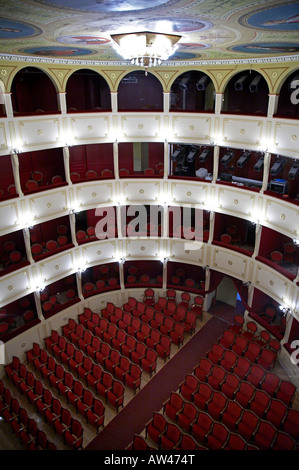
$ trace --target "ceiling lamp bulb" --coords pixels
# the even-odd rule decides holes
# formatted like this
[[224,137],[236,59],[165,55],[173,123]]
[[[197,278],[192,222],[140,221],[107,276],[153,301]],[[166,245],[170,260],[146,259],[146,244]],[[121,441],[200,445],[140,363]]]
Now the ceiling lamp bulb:
[[126,60],[130,60],[132,64],[147,68],[152,66],[161,65],[162,61],[167,59],[174,53],[177,48],[177,43],[180,39],[182,37],[178,35],[150,32],[137,32],[135,33],[113,34],[111,36],[115,50]]

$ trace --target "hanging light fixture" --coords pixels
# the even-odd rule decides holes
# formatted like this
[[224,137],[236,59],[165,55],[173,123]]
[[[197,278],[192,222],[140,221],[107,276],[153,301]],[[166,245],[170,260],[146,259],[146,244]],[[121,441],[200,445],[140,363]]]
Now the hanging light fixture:
[[147,75],[147,67],[156,66],[161,64],[163,60],[167,60],[169,56],[173,54],[177,48],[177,43],[182,36],[165,33],[147,32],[135,32],[133,33],[116,34],[110,35],[114,42],[114,48],[125,60],[130,60],[132,65],[140,66],[145,68]]

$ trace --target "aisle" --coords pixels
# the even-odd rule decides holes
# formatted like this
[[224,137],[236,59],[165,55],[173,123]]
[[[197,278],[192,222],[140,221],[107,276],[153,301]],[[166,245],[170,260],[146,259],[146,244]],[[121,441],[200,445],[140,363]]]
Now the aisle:
[[[125,448],[132,440],[135,433],[141,433],[145,425],[153,416],[153,412],[161,409],[165,400],[167,400],[171,392],[177,390],[180,384],[185,378],[186,373],[192,373],[193,369],[198,362],[200,357],[205,355],[212,345],[222,334],[227,325],[227,322],[234,317],[235,309],[222,303],[221,307],[217,305],[209,310],[209,314],[216,312],[217,316],[213,316],[165,365],[150,381],[117,415],[85,448],[87,450],[120,450]],[[221,310],[225,317],[225,320],[221,318]]]

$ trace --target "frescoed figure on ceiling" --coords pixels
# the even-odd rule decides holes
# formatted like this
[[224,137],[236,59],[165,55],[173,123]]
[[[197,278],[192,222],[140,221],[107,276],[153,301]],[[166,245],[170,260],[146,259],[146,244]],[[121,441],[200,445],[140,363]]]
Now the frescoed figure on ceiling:
[[52,46],[46,47],[40,46],[42,47],[35,47],[27,48],[19,52],[23,53],[41,56],[61,57],[70,56],[77,56],[93,54],[95,52],[94,51],[86,49],[81,49],[69,47],[54,47]]
[[299,3],[297,2],[270,8],[268,7],[253,13],[242,16],[239,21],[243,25],[256,29],[271,30],[278,30],[295,31],[299,29]]
[[0,39],[14,39],[30,37],[36,36],[41,34],[41,30],[35,26],[4,18],[0,18]]

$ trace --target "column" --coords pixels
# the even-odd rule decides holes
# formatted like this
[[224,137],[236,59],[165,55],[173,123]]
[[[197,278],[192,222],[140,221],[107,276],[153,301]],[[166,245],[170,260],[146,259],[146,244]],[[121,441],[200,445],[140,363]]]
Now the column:
[[30,263],[34,263],[34,260],[32,256],[30,240],[30,233],[28,228],[24,228],[23,231],[24,243],[25,241],[26,254],[27,258]]
[[113,152],[114,170],[114,174],[115,178],[119,178],[119,159],[118,146],[118,142],[116,141],[114,142],[113,143]]
[[84,297],[82,291],[82,275],[81,271],[78,271],[76,274],[76,279],[78,295],[81,300],[84,300]]
[[67,112],[66,96],[66,92],[61,92],[57,93],[58,104],[58,108],[61,112],[62,114],[66,114]]
[[220,151],[219,145],[214,145],[214,150],[213,159],[214,157],[213,166],[213,177],[212,182],[215,183],[218,177],[219,156],[219,149]]
[[280,94],[269,94],[268,106],[267,115],[268,118],[272,118],[275,113],[276,115],[277,110],[279,95]]
[[19,161],[18,154],[12,152],[11,157],[12,168],[13,170],[14,182],[16,187],[16,191],[19,196],[23,196],[24,195],[21,188],[20,178],[19,169]]
[[271,159],[271,155],[267,150],[264,155],[263,177],[263,181],[261,191],[259,192],[263,193],[266,189],[267,191],[269,177],[270,161]]
[[168,260],[166,259],[164,259],[163,262],[163,280],[162,289],[165,290],[167,289],[167,264]]
[[[205,290],[209,290],[210,284],[210,270],[208,266],[206,266],[205,271]],[[203,310],[207,311],[209,307],[208,304],[209,298],[209,294],[206,294],[204,298]]]
[[221,113],[224,96],[223,93],[215,93],[215,114],[219,114]]
[[259,255],[258,254],[260,245],[261,234],[262,230],[262,226],[258,223],[256,224],[255,235],[255,245],[253,253],[252,258],[254,258]]
[[122,260],[120,263],[119,261],[119,269],[120,285],[121,289],[124,289],[125,288],[124,275],[124,264]]
[[3,95],[4,103],[7,117],[13,117],[13,109],[12,104],[11,93],[9,92],[4,92]]
[[165,138],[164,143],[164,173],[163,177],[166,178],[168,178],[168,174],[170,174],[169,169],[169,145],[167,140]]
[[73,184],[72,183],[70,175],[70,155],[69,148],[70,147],[67,146],[63,147],[63,153],[64,165],[66,182],[69,184]]
[[163,92],[163,109],[164,113],[168,113],[170,109],[170,92]]
[[72,242],[76,247],[78,244],[76,238],[76,220],[75,213],[71,213],[69,216],[70,220],[70,224],[71,236]]
[[117,113],[118,109],[118,93],[116,92],[111,92],[111,104],[112,112],[113,112]]
[[213,212],[210,212],[209,232],[209,236],[208,243],[211,244],[213,239],[214,230],[215,216],[215,212],[211,211]]
[[34,294],[35,304],[38,318],[41,320],[44,320],[44,318],[42,310],[40,297],[40,293],[39,291],[35,291]]

